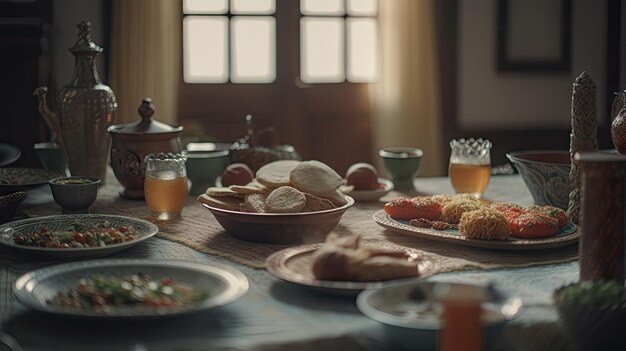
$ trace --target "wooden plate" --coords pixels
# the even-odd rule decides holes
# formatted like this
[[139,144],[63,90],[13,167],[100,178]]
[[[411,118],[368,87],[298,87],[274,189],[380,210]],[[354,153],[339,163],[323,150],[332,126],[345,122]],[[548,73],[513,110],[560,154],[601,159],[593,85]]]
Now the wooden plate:
[[285,281],[326,293],[345,295],[356,295],[362,290],[382,287],[393,282],[422,279],[434,274],[433,263],[421,257],[416,251],[403,247],[390,244],[378,245],[376,246],[389,249],[398,249],[407,251],[415,260],[420,260],[418,268],[421,273],[420,278],[414,278],[400,279],[385,281],[362,282],[350,281],[333,281],[317,280],[314,276],[311,270],[312,260],[312,254],[323,244],[314,244],[292,247],[277,252],[268,257],[266,261],[266,268],[270,274]]

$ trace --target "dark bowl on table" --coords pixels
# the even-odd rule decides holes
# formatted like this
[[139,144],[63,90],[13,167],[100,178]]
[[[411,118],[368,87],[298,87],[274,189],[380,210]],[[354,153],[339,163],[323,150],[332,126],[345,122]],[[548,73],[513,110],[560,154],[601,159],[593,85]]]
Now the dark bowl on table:
[[81,177],[77,175],[72,177],[62,177],[53,179],[48,182],[50,186],[54,200],[63,209],[63,213],[88,213],[88,208],[93,204],[97,197],[98,190],[101,180],[97,178]]
[[607,282],[580,282],[561,287],[556,290],[553,297],[559,316],[560,321],[578,349],[585,351],[590,350],[623,350],[626,344],[626,334],[623,329],[626,324],[626,290],[622,284]]
[[536,205],[549,205],[558,207],[563,209],[567,209],[569,201],[570,185],[569,177],[571,166],[570,153],[566,150],[530,150],[526,151],[519,151],[507,153],[507,156],[515,166],[525,183],[531,194]]
[[346,210],[354,204],[352,197],[346,196],[348,203],[343,206],[329,210],[311,212],[289,213],[252,213],[222,209],[203,204],[214,216],[227,233],[241,240],[255,242],[273,244],[291,244],[316,243],[324,241],[328,233],[336,227]]

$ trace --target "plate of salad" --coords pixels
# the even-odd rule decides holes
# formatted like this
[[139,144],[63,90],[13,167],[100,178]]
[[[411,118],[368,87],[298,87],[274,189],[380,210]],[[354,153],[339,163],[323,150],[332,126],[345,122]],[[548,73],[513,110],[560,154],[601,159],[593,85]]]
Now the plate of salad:
[[10,222],[0,226],[0,244],[15,249],[51,258],[64,258],[71,259],[107,255],[115,253],[128,248],[152,237],[158,232],[158,227],[154,224],[145,220],[125,216],[94,214],[80,214],[76,215],[61,215],[32,218]]
[[14,294],[24,304],[34,309],[48,313],[78,317],[99,318],[144,318],[177,316],[224,306],[237,300],[247,292],[249,284],[244,274],[234,268],[217,263],[205,264],[184,261],[143,259],[97,259],[49,266],[26,273],[18,278],[13,287]]

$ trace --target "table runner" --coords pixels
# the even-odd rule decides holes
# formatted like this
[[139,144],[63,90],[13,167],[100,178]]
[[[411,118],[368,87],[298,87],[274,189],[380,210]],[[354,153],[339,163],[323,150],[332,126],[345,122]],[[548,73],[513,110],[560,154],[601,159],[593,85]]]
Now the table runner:
[[[390,231],[380,226],[372,219],[372,215],[383,207],[385,201],[402,194],[393,192],[384,197],[380,202],[368,203],[357,203],[345,213],[334,232],[340,235],[359,234],[366,245],[387,244],[391,243],[415,250],[433,263],[431,274],[474,269],[489,270],[493,269],[523,267],[573,261],[577,259],[577,245],[556,249],[524,251],[502,251],[473,248],[412,237]],[[149,218],[150,213],[143,201],[121,199],[117,194],[123,189],[117,181],[109,178],[106,185],[100,189],[96,203],[91,208],[91,213],[115,214],[141,218],[152,221],[159,226],[158,237],[183,244],[206,254],[221,256],[253,268],[263,269],[265,260],[270,254],[290,246],[264,244],[242,241],[227,234],[209,211],[200,205],[193,195],[189,197],[180,219],[171,221],[155,221]],[[60,213],[60,208],[54,203],[47,202],[30,206],[23,211],[28,215],[39,216]]]

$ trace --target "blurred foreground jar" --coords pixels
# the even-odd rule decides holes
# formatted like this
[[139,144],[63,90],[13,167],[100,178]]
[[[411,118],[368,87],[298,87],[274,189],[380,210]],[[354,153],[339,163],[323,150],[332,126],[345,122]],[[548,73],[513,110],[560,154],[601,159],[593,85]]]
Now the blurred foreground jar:
[[585,152],[574,155],[581,169],[581,211],[580,215],[581,237],[579,246],[580,276],[581,281],[615,280],[623,284],[625,277],[626,254],[625,256],[626,222],[626,156],[606,153]]

